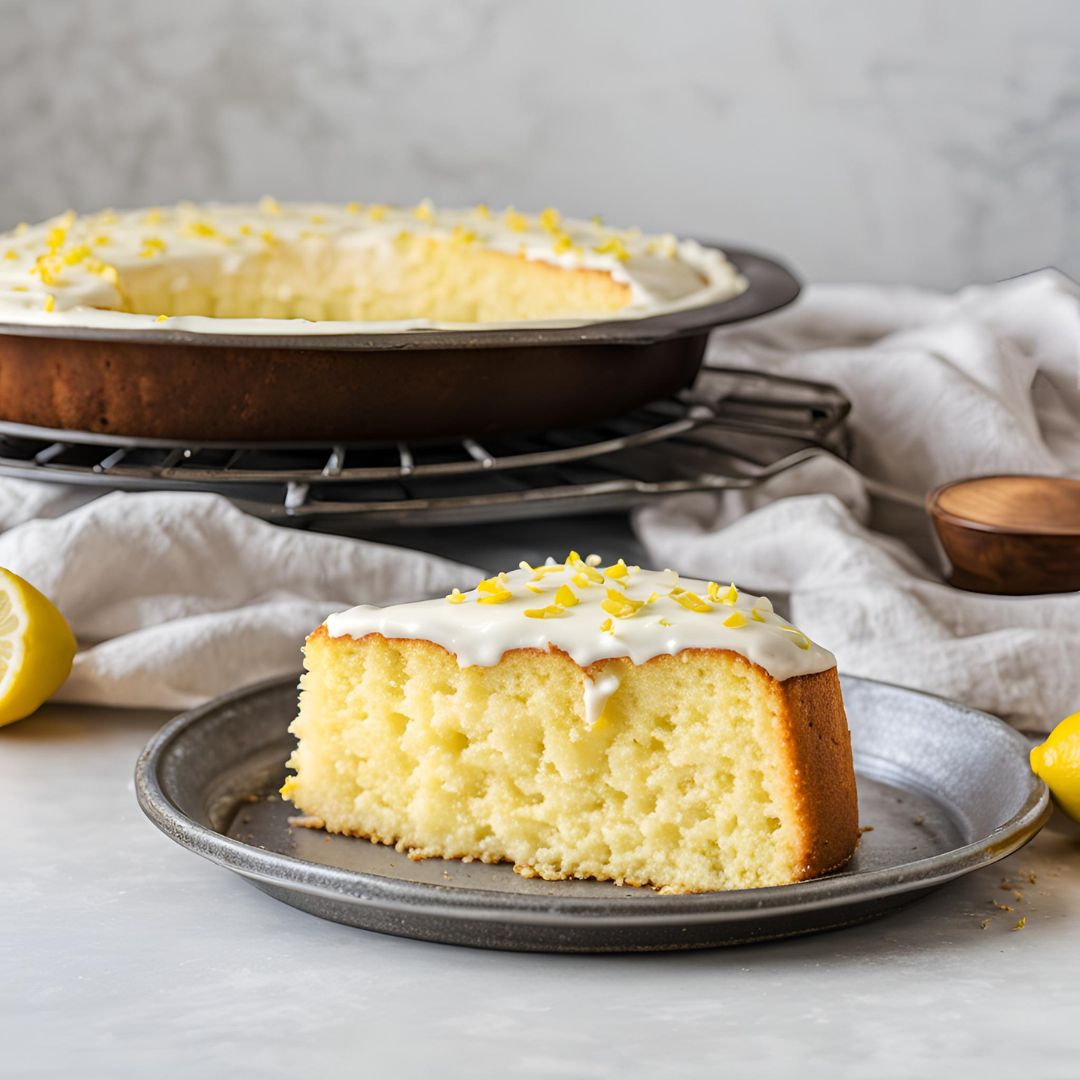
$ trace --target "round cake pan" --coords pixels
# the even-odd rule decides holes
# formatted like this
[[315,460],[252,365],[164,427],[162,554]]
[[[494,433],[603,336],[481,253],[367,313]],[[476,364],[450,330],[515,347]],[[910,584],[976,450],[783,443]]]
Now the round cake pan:
[[797,298],[800,283],[785,266],[763,255],[723,248],[747,280],[748,289],[727,301],[653,317],[564,328],[416,331],[386,334],[265,336],[200,334],[162,328],[126,330],[0,324],[0,419],[46,428],[169,440],[287,442],[315,440],[349,442],[481,435],[593,424],[681,390],[695,381],[711,329],[773,312]]

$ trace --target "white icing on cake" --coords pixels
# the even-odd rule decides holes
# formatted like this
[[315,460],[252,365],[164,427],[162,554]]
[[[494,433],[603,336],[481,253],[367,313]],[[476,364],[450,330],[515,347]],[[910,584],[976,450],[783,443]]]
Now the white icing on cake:
[[[571,554],[566,563],[523,568],[482,581],[476,589],[444,598],[379,608],[363,605],[330,616],[325,623],[330,636],[362,637],[375,632],[388,638],[427,639],[455,654],[460,667],[495,665],[508,650],[530,648],[563,650],[582,668],[605,659],[625,657],[640,665],[659,655],[674,655],[686,649],[722,649],[737,652],[781,680],[834,668],[835,657],[777,615],[768,599],[739,592],[734,586],[681,578],[673,571],[648,571],[618,563],[604,570]],[[586,711],[592,724],[599,717],[606,699],[618,687],[601,679],[586,689]]]
[[[75,216],[73,211],[37,225],[20,227],[0,235],[0,323],[118,329],[161,327],[182,331],[268,335],[371,333],[458,327],[572,327],[600,321],[642,318],[729,299],[745,289],[746,283],[721,251],[671,236],[648,236],[637,230],[615,230],[594,222],[564,219],[551,210],[538,215],[488,211],[484,206],[463,210],[436,209],[426,202],[412,208],[312,203],[281,204],[266,198],[257,205],[183,204],[169,208]],[[403,231],[440,238],[462,237],[485,248],[565,267],[602,270],[630,288],[630,302],[624,309],[590,318],[547,319],[513,323],[442,323],[422,319],[370,322],[284,318],[215,318],[204,315],[178,315],[169,319],[106,309],[124,307],[120,288],[125,273],[167,260],[180,273],[195,276],[209,264],[239,267],[245,257],[265,252],[270,244],[332,243],[343,245],[391,245]]]

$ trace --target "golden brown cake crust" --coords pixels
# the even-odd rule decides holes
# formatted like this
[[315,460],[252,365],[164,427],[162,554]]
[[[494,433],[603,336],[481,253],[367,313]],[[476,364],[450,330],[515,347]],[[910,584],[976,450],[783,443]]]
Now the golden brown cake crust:
[[[776,681],[762,668],[736,652],[714,649],[688,649],[683,652],[724,654],[767,681],[777,714],[781,717],[788,772],[788,787],[802,834],[799,880],[812,879],[842,867],[853,856],[859,841],[858,803],[850,736],[836,668]],[[388,639],[410,648],[418,647],[450,652],[430,639]],[[531,648],[510,651],[560,657],[577,666],[569,655],[553,647],[550,651]],[[678,655],[660,654],[645,663],[649,665],[679,663]],[[600,661],[583,669],[591,675],[614,662],[632,664],[630,659]],[[331,638],[324,624],[311,633],[307,641]],[[372,837],[388,844],[395,841]]]

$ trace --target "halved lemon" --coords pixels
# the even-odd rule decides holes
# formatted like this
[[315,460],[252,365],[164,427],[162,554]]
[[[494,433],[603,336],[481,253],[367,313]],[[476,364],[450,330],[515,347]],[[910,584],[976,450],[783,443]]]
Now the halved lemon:
[[0,726],[27,717],[60,688],[70,672],[76,649],[76,642],[70,626],[54,605],[32,585],[11,571],[0,568]]

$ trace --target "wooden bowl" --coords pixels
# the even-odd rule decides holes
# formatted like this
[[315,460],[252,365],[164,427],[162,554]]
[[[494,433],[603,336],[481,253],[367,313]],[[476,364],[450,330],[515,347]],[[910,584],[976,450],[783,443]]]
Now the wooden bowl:
[[1080,590],[1080,481],[1062,477],[1027,475],[996,475],[951,482],[929,494],[926,506],[952,568],[951,584],[972,591],[1010,595],[1058,593]]

